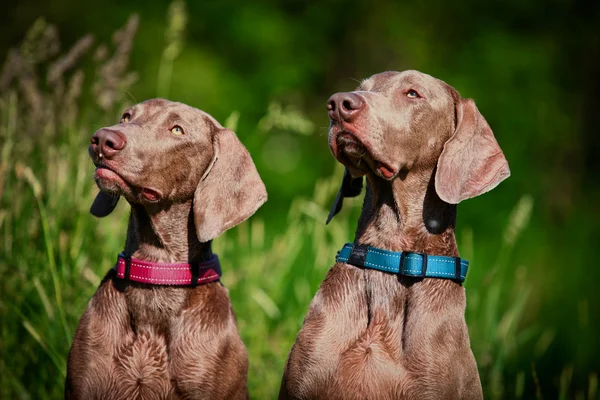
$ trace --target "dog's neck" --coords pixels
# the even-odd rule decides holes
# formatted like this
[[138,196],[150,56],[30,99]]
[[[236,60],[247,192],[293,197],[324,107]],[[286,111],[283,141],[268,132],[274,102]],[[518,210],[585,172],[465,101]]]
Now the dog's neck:
[[192,210],[192,199],[184,203],[174,203],[145,207],[138,204],[131,204],[131,212],[128,226],[127,239],[125,247],[125,254],[136,258],[154,262],[162,262],[169,263],[202,261],[203,257],[210,248],[210,243],[202,243],[197,239]]
[[410,171],[401,174],[390,182],[377,177],[369,175],[367,181],[367,189],[364,203],[356,235],[356,239],[359,243],[394,251],[416,251],[436,255],[454,256],[458,255],[454,232],[456,217],[456,206],[443,202],[435,192],[434,181],[435,171]]

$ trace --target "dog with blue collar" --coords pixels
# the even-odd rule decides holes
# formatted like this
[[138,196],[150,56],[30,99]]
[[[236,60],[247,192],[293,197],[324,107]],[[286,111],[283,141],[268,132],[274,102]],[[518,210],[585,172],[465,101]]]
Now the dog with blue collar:
[[471,350],[465,316],[466,297],[463,284],[469,264],[460,258],[455,238],[456,210],[458,203],[493,189],[510,174],[508,164],[490,128],[472,100],[461,98],[457,91],[442,81],[417,71],[378,73],[363,82],[355,92],[333,94],[327,104],[330,120],[329,145],[334,157],[346,167],[341,187],[327,222],[341,209],[343,198],[359,196],[366,176],[366,194],[354,242],[344,245],[310,305],[302,327],[288,357],[279,395],[279,399],[481,399],[483,395],[475,359]]

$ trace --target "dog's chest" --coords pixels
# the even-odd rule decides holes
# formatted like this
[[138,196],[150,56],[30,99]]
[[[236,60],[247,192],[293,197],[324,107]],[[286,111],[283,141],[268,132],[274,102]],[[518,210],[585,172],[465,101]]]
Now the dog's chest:
[[131,325],[134,330],[155,332],[164,336],[167,332],[174,319],[179,315],[185,304],[187,297],[187,292],[180,288],[160,287],[136,288],[130,287],[125,292],[125,299],[127,304],[127,308],[131,319]]
[[[292,387],[298,389],[299,398],[342,398],[346,399],[379,398],[403,398],[407,397],[424,398],[418,394],[428,390],[417,383],[422,381],[435,382],[435,376],[453,375],[452,363],[457,361],[449,356],[461,353],[471,356],[462,315],[464,311],[464,290],[458,288],[455,295],[460,301],[443,296],[451,305],[443,308],[437,305],[438,300],[432,297],[432,285],[439,286],[436,282],[421,284],[422,288],[414,286],[411,291],[399,282],[396,276],[375,271],[362,270],[338,263],[332,270],[316,296],[311,307],[292,353],[288,378]],[[439,291],[451,286],[447,283],[435,288]]]
[[178,315],[185,302],[185,293],[167,288],[161,288],[157,290],[153,288],[128,288],[124,294],[125,300],[130,322],[131,334],[123,338],[115,350],[113,360],[114,376],[119,376],[118,389],[123,398],[166,398],[174,394],[172,359],[169,354],[169,344],[170,333],[174,318]]
[[[146,288],[130,286],[120,287],[119,281],[105,280],[91,300],[78,329],[69,361],[69,377],[74,393],[79,393],[78,398],[129,399],[232,398],[231,393],[244,394],[247,370],[247,354],[238,334],[226,291],[218,284],[203,285],[196,288]],[[216,372],[227,370],[226,376],[215,377]]]

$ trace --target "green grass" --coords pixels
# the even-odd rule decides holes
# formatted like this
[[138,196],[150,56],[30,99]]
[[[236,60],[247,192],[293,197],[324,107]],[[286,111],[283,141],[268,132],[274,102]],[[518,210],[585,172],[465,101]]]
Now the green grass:
[[[128,209],[124,201],[111,216],[100,221],[87,213],[97,190],[92,179],[93,168],[86,151],[89,138],[94,129],[112,122],[127,99],[127,89],[135,77],[127,72],[127,37],[116,42],[114,56],[98,61],[93,93],[99,97],[82,94],[81,76],[90,70],[71,65],[72,73],[61,75],[58,83],[35,81],[32,87],[26,76],[15,76],[14,82],[0,93],[0,318],[0,399],[56,399],[62,396],[67,356],[76,324],[102,277],[113,264],[124,243]],[[362,200],[350,200],[342,212],[329,226],[323,225],[342,172],[339,166],[335,173],[316,182],[313,195],[293,200],[287,213],[264,221],[256,217],[224,234],[213,242],[224,266],[223,283],[228,287],[238,319],[239,329],[250,356],[249,384],[252,398],[275,399],[287,354],[301,325],[308,305],[331,264],[338,249],[352,238]],[[517,263],[513,253],[527,227],[534,203],[531,197],[524,193],[506,224],[502,241],[493,250],[479,251],[478,232],[464,226],[457,232],[462,255],[473,263],[467,283],[467,317],[472,347],[478,362],[486,399],[542,397],[542,386],[556,388],[559,398],[598,398],[598,376],[590,372],[586,382],[573,386],[574,365],[563,365],[560,377],[538,376],[539,361],[545,355],[556,334],[554,325],[528,319],[526,313],[534,298],[528,267]],[[273,105],[266,113],[257,130],[276,124],[283,130],[306,134],[311,124],[298,113]],[[166,94],[173,61],[177,54],[180,26],[168,38],[167,49],[159,74],[159,89]],[[22,46],[22,55],[39,54],[31,49],[46,39],[47,26],[39,21]],[[48,60],[44,58],[24,57],[19,62],[36,68]],[[111,73],[122,78],[116,87],[107,81],[103,68],[112,68]],[[240,114],[233,113],[226,123],[234,129]],[[171,20],[179,24],[183,20],[172,13]],[[181,2],[170,13],[182,12]],[[136,27],[130,24],[130,36]]]

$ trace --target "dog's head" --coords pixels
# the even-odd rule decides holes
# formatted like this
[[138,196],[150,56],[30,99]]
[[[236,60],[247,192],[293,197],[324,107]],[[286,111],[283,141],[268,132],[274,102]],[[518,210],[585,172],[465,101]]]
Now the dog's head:
[[114,208],[119,195],[125,197],[128,202],[151,206],[188,201],[193,198],[194,219],[199,240],[205,242],[246,219],[254,213],[267,199],[266,190],[248,152],[232,131],[224,128],[209,114],[184,104],[161,99],[154,99],[135,105],[124,112],[118,124],[98,130],[92,137],[89,153],[96,167],[94,178],[101,191],[92,205],[91,213],[100,217],[108,215]]
[[454,204],[491,190],[511,174],[507,162],[488,124],[470,99],[462,99],[457,91],[442,81],[417,71],[379,73],[365,80],[355,92],[333,94],[327,104],[331,123],[329,133],[329,146],[335,158],[345,166],[355,180],[369,173],[374,178],[391,180],[400,178],[410,171],[433,171],[436,167],[435,186],[438,196],[446,202]]

